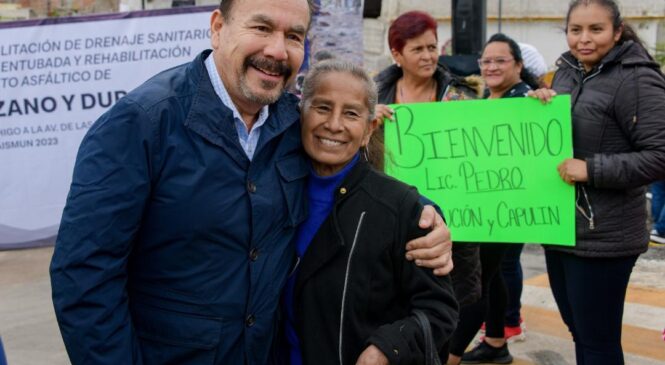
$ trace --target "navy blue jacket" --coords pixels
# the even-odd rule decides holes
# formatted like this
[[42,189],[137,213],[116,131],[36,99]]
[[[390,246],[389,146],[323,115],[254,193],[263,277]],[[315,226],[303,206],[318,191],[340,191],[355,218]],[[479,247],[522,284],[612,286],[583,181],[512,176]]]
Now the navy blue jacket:
[[273,333],[278,298],[292,261],[294,229],[306,215],[304,189],[308,169],[301,147],[296,97],[284,94],[273,106],[251,163],[239,145],[231,111],[223,105],[213,88],[203,62],[211,51],[205,51],[192,62],[158,74],[123,98],[96,122],[81,143],[51,265],[53,300],[63,338],[73,364],[266,364]]

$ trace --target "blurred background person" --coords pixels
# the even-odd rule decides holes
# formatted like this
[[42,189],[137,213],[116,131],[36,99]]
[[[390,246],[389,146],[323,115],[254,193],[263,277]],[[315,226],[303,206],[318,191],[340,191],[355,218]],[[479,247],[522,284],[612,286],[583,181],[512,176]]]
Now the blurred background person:
[[[508,246],[501,264],[501,274],[505,283],[507,298],[507,302],[505,316],[504,337],[508,343],[516,341],[522,341],[526,339],[525,334],[526,326],[521,315],[521,297],[523,290],[523,272],[521,262],[521,255],[525,244],[513,244]],[[518,43],[525,71],[520,79],[525,79],[529,87],[534,90],[540,87],[546,86],[544,78],[547,73],[547,66],[543,56],[534,46],[524,43]],[[480,330],[485,331],[485,324]]]
[[[460,309],[460,321],[451,341],[448,365],[456,365],[462,363],[494,363],[505,364],[513,362],[508,349],[504,330],[507,301],[507,291],[501,271],[502,263],[507,252],[511,252],[511,264],[519,264],[519,256],[524,244],[481,243],[480,248],[481,280],[481,297],[478,302]],[[523,97],[534,87],[538,87],[537,79],[524,67],[524,62],[519,45],[513,39],[503,34],[499,33],[492,36],[485,45],[481,57],[478,61],[483,79],[487,88],[485,95],[488,99]],[[484,319],[486,332],[481,342],[471,352],[463,353],[480,328]]]
[[543,55],[537,48],[530,44],[519,42],[518,43],[522,55],[524,66],[538,81],[539,86],[542,87],[547,86],[544,79],[548,71],[548,67]]
[[621,342],[622,319],[626,291],[632,270],[639,255],[647,250],[649,240],[645,193],[646,185],[665,178],[665,79],[659,66],[649,54],[631,26],[624,22],[616,2],[611,0],[575,0],[570,4],[566,18],[566,36],[569,49],[556,63],[558,67],[553,80],[553,90],[539,89],[532,94],[547,103],[555,93],[572,95],[573,158],[564,160],[558,167],[559,176],[567,183],[576,186],[576,246],[572,248],[546,246],[545,253],[550,285],[560,312],[574,339],[577,365],[624,364]]
[[652,184],[650,188],[652,194],[651,205],[651,211],[653,222],[653,227],[650,233],[650,239],[653,243],[660,244],[665,244],[665,181],[659,181]]
[[7,362],[3,346],[1,336],[0,338],[0,365],[7,365]]

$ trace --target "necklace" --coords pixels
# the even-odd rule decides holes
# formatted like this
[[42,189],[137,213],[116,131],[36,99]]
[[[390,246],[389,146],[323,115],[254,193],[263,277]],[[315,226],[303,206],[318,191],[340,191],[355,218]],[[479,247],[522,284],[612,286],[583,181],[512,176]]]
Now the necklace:
[[[436,97],[436,83],[432,82],[430,89],[431,89],[429,93],[431,95],[426,100],[422,100],[412,101],[410,102],[426,102],[435,101]],[[403,91],[404,88],[402,84],[403,82],[403,78],[401,83],[398,82],[397,88],[398,86],[399,98],[399,103],[405,103],[406,101]]]

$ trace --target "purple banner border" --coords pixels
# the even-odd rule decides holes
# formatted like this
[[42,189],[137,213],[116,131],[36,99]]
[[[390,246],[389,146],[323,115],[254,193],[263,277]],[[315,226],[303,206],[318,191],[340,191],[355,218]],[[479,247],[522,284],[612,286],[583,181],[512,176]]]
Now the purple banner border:
[[0,30],[5,29],[47,25],[76,23],[111,20],[137,18],[158,16],[204,12],[210,12],[218,7],[217,6],[199,6],[181,7],[164,9],[146,10],[117,13],[110,13],[96,14],[77,16],[57,17],[33,19],[16,21],[0,22]]

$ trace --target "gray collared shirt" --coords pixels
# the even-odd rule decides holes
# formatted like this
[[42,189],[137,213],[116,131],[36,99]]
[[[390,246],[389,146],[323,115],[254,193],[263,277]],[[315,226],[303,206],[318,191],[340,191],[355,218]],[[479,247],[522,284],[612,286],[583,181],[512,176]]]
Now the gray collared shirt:
[[211,53],[206,60],[205,65],[214,89],[224,105],[232,111],[234,118],[234,123],[239,139],[240,144],[249,159],[251,160],[256,149],[261,132],[261,128],[266,121],[269,115],[269,108],[266,104],[259,112],[258,118],[249,132],[239,112],[230,97],[217,70],[214,59]]

